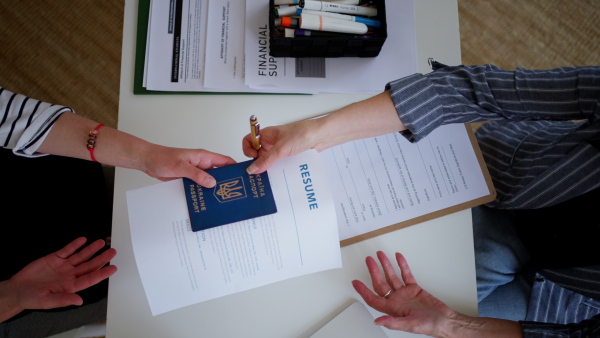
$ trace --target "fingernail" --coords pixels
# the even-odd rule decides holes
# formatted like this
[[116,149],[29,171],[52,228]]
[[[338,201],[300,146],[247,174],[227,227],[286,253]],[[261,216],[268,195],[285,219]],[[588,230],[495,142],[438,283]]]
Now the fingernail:
[[205,179],[205,183],[208,188],[211,188],[215,186],[216,184],[216,180],[212,177]]
[[248,174],[254,174],[254,172],[258,169],[256,165],[253,162],[246,170]]

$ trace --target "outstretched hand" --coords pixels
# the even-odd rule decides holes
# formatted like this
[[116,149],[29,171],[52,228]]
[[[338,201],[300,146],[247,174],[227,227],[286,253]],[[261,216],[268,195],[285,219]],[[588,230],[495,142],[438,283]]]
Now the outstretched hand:
[[401,280],[395,273],[394,268],[385,254],[379,250],[377,256],[383,268],[384,276],[380,272],[377,262],[371,257],[366,257],[366,263],[370,274],[374,292],[357,279],[352,282],[355,289],[369,306],[388,315],[377,318],[374,323],[391,329],[435,336],[443,326],[444,322],[457,314],[445,304],[420,287],[417,283],[403,255],[396,253],[396,259],[401,271]]
[[367,304],[377,310],[388,315],[375,319],[375,324],[383,326],[389,329],[398,330],[437,337],[458,337],[462,338],[481,337],[522,337],[521,325],[517,322],[501,319],[482,317],[472,317],[452,310],[444,303],[420,287],[417,283],[403,255],[397,252],[395,256],[401,272],[401,279],[397,276],[392,265],[386,255],[378,250],[377,255],[383,270],[383,277],[376,261],[371,257],[366,258],[367,267],[370,274],[374,292],[357,279],[352,282],[353,286]]
[[399,117],[389,92],[385,91],[368,99],[353,103],[324,116],[317,118],[274,127],[269,127],[261,130],[260,141],[262,147],[258,152],[252,148],[251,135],[246,135],[243,140],[243,150],[245,155],[257,159],[247,168],[250,174],[262,173],[272,166],[277,160],[300,153],[309,149],[314,149],[320,152],[331,147],[354,140],[372,137],[406,129]]
[[70,243],[62,249],[36,260],[26,266],[7,281],[0,282],[0,295],[2,296],[0,304],[0,321],[3,321],[26,309],[49,309],[75,305],[82,305],[82,298],[75,293],[98,283],[114,274],[117,269],[114,265],[105,266],[116,254],[116,250],[111,248],[90,260],[90,258],[106,246],[104,240],[97,240],[76,253],[86,242],[85,237],[80,237]]
[[274,163],[280,159],[300,153],[313,148],[319,151],[324,150],[317,147],[317,142],[316,133],[313,127],[316,124],[314,120],[305,120],[289,124],[270,127],[261,130],[260,135],[261,150],[257,151],[252,147],[252,141],[250,133],[243,138],[242,145],[243,151],[245,155],[256,159],[248,168],[249,174],[258,174],[263,172],[270,168]]
[[147,152],[148,154],[145,158],[143,171],[152,177],[165,181],[183,177],[189,178],[204,187],[211,188],[215,186],[216,182],[212,176],[205,172],[205,170],[232,164],[237,163],[231,157],[201,149],[186,149],[166,147],[157,145],[153,145],[151,150]]
[[[94,148],[94,159],[100,163],[143,171],[150,176],[165,181],[186,177],[204,187],[211,188],[216,184],[215,179],[204,170],[236,163],[231,157],[200,149],[189,149],[169,147],[155,144],[119,130],[104,126],[99,131]],[[42,153],[79,158],[87,160],[91,159],[90,152],[87,147],[81,147],[83,140],[87,140],[89,131],[97,127],[98,123],[76,114],[67,113],[60,116],[44,141],[37,150]]]

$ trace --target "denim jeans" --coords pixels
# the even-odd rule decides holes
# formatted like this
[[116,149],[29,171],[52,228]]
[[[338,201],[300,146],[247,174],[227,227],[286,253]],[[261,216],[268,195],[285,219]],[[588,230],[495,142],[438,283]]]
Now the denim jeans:
[[585,266],[600,265],[600,256],[597,249],[600,236],[598,205],[600,198],[600,188],[548,208],[528,210],[503,210],[480,206],[472,209],[473,217],[475,257],[480,315],[515,320],[525,320],[525,314],[534,279],[535,273],[541,269],[566,268],[577,266]]
[[472,209],[473,219],[475,255],[478,298],[480,316],[507,319],[516,321],[525,319],[531,289],[531,285],[526,277],[527,264],[530,258],[529,254],[515,230],[514,221],[511,214],[503,210],[493,209],[484,206],[480,206]]

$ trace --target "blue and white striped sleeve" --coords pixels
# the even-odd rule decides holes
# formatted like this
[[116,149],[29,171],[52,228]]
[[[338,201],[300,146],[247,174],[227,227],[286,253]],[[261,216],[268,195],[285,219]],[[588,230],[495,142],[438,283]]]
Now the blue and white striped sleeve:
[[525,338],[561,338],[598,337],[600,334],[600,315],[596,316],[578,323],[566,324],[557,324],[534,322],[528,322],[524,321],[518,322],[521,324],[523,336]]
[[403,134],[411,141],[418,141],[441,125],[453,123],[467,123],[497,120],[521,121],[526,120],[575,120],[589,118],[598,107],[598,101],[600,90],[600,67],[576,67],[547,70],[528,70],[520,68],[514,71],[508,71],[492,65],[466,66],[444,67],[426,75],[416,74],[388,83],[386,87],[389,92],[401,119],[409,130]]
[[43,142],[51,128],[62,113],[73,110],[65,106],[55,105],[30,98],[20,94],[13,93],[1,87],[0,88],[0,147],[5,148],[12,149],[16,155],[27,157],[34,157],[46,155],[36,152],[39,147]]

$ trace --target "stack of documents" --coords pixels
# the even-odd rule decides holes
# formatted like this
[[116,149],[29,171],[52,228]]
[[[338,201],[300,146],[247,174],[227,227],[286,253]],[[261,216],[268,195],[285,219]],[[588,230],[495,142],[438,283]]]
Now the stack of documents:
[[440,127],[419,143],[410,143],[399,132],[345,143],[318,153],[313,150],[279,160],[267,171],[278,211],[273,214],[196,232],[192,231],[184,187],[181,180],[166,182],[126,192],[127,196],[132,243],[137,264],[153,315],[310,273],[342,267],[340,245],[347,245],[429,219],[491,201],[496,195],[478,149],[470,137],[469,126],[453,124]]
[[395,0],[386,2],[388,37],[379,55],[372,58],[276,58],[269,55],[269,0],[201,0],[188,1],[176,0],[150,0],[143,82],[143,87],[148,91],[280,93],[370,93],[381,92],[387,82],[415,73],[417,69],[413,0]]

